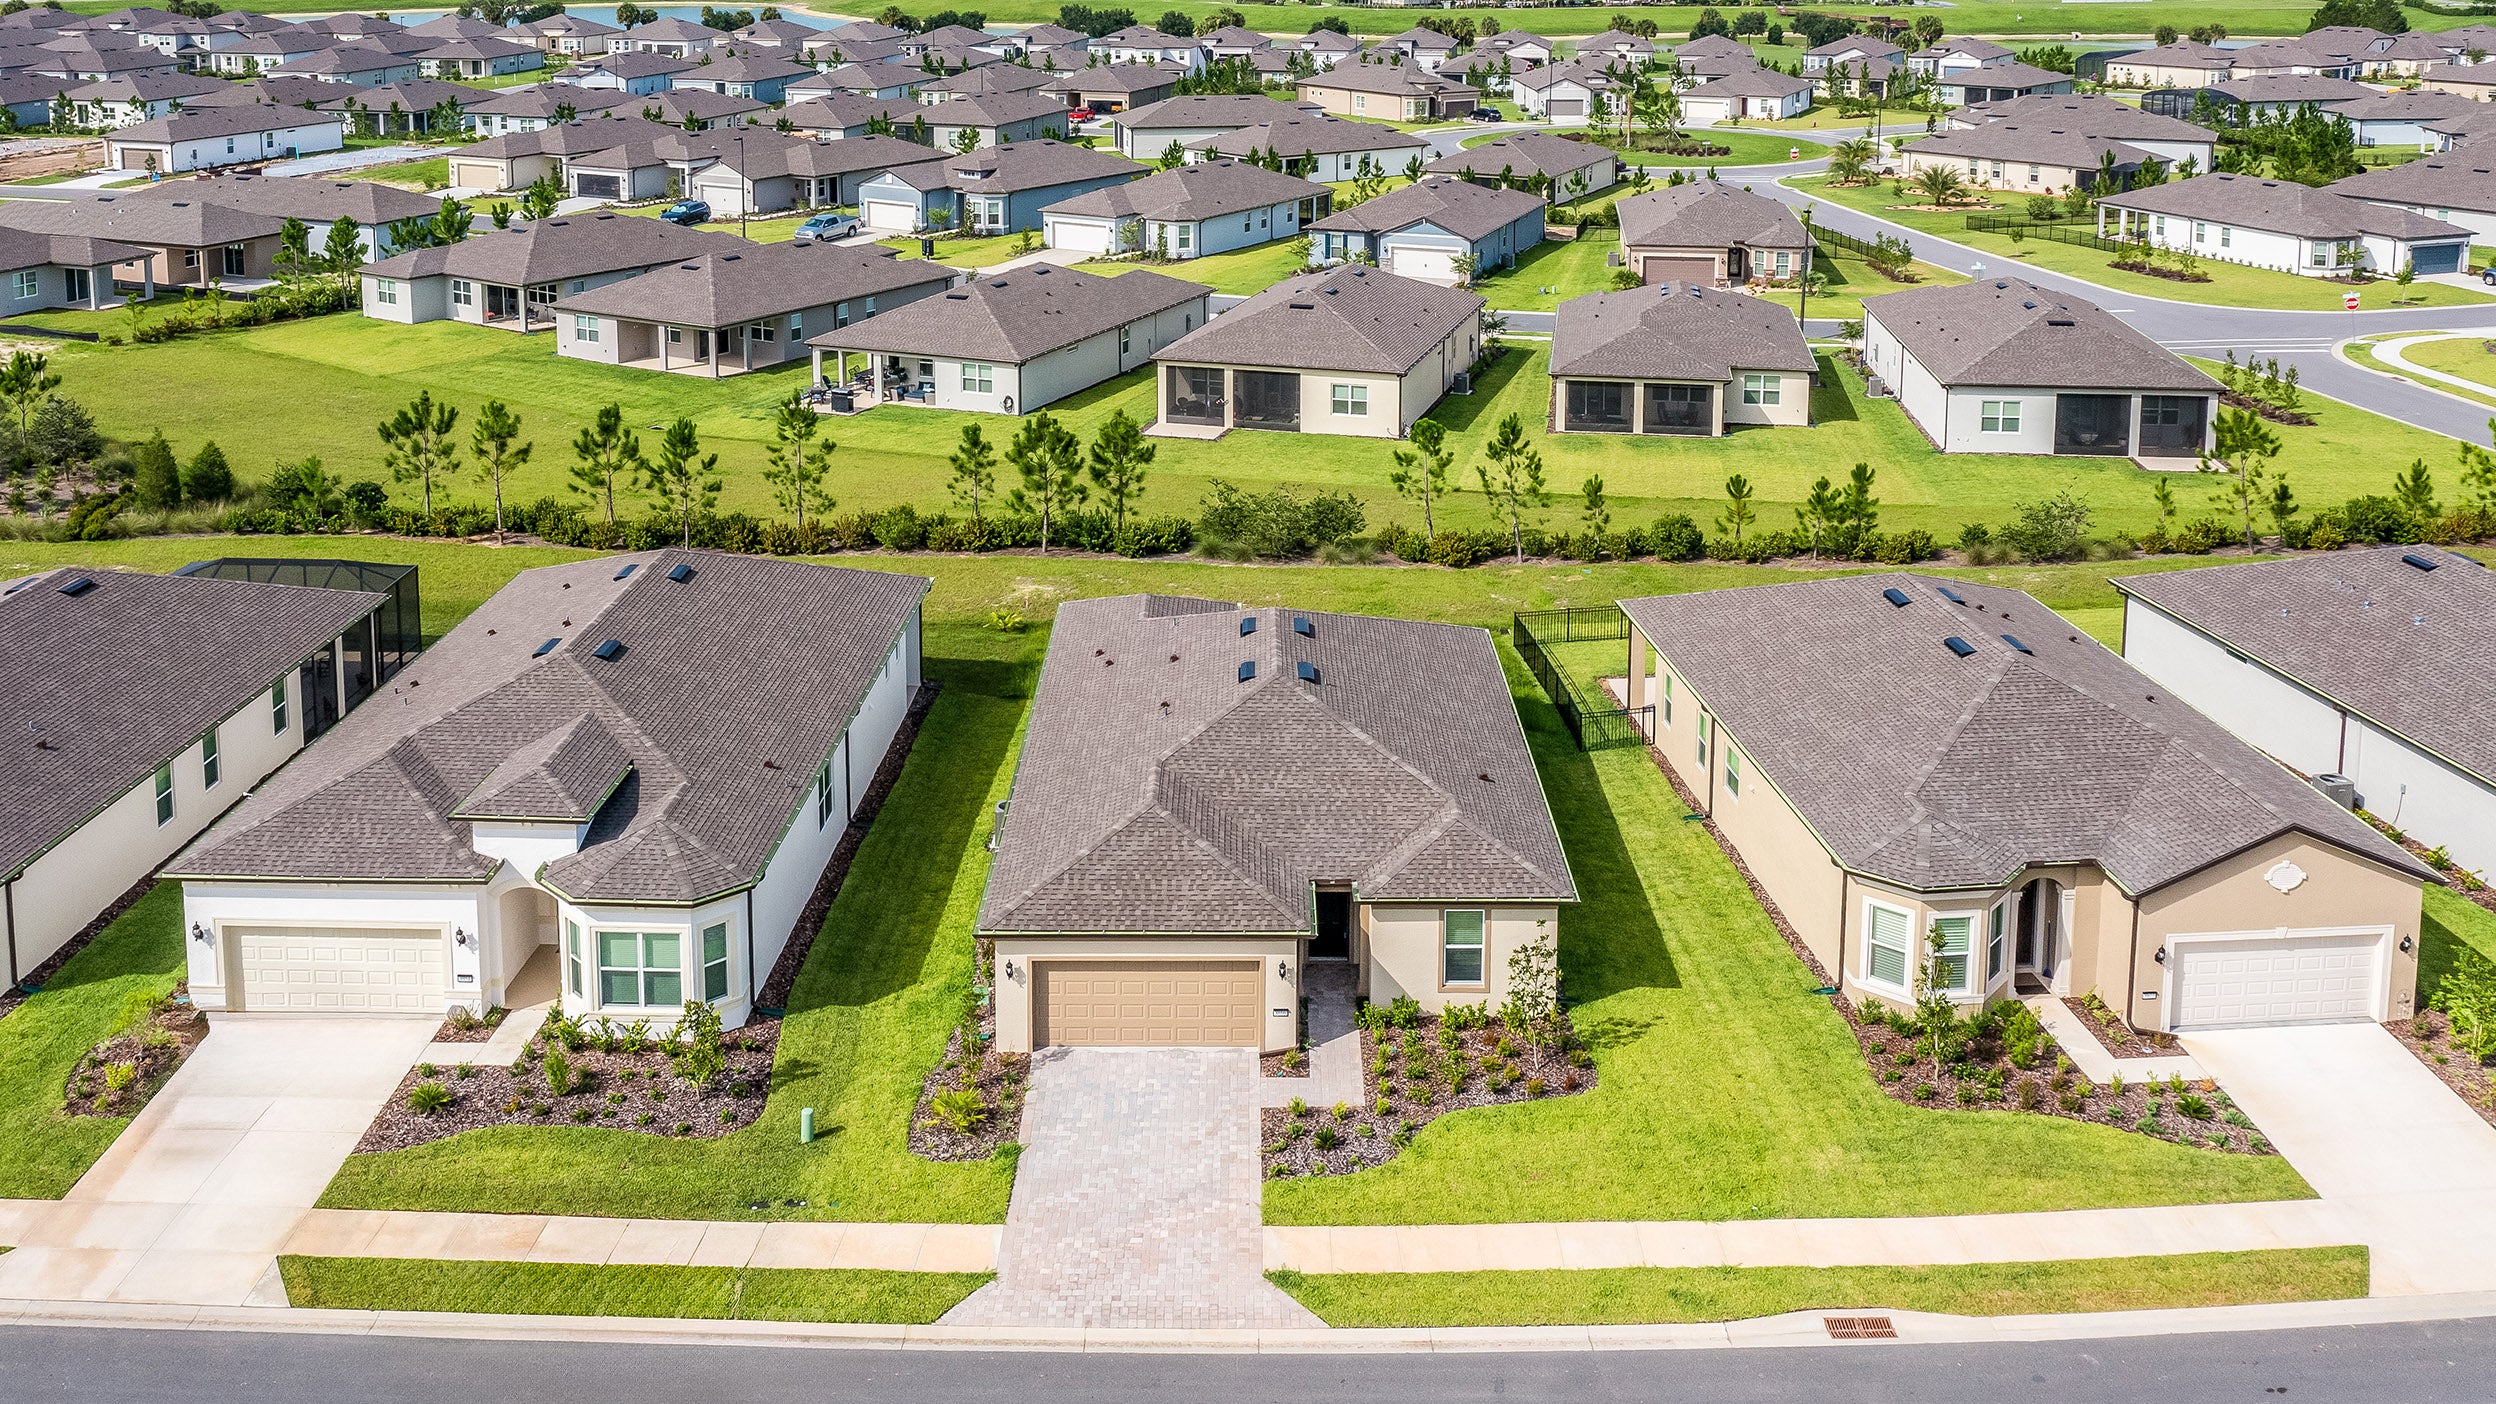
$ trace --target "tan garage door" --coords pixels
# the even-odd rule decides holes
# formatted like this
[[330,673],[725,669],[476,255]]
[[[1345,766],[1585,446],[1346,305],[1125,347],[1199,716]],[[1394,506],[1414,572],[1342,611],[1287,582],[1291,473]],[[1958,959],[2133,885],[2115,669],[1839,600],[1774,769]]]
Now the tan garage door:
[[493,189],[499,187],[501,175],[499,166],[493,163],[452,161],[449,166],[448,179],[451,186],[460,188]]
[[282,927],[228,928],[238,954],[243,1012],[440,1014],[445,1010],[444,938],[440,932],[381,929]]
[[1093,1045],[1124,1046],[1261,1046],[1262,969],[1258,961],[1041,961],[1039,998],[1034,1013],[1034,1046]]
[[1712,287],[1716,280],[1716,261],[1709,257],[1686,258],[1655,257],[1645,260],[1643,271],[1645,283],[1652,284],[1674,281],[1693,283],[1703,287]]

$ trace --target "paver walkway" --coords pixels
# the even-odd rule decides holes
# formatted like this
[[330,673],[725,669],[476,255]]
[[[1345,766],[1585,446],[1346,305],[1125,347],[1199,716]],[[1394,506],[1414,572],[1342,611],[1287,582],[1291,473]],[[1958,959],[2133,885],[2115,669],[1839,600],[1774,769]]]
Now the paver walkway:
[[1344,1101],[1359,1103],[1365,1097],[1355,1005],[1357,970],[1351,963],[1312,962],[1303,972],[1302,991],[1307,1003],[1308,1077],[1264,1077],[1258,1090],[1259,1106],[1286,1106],[1296,1097],[1320,1108]]
[[942,1318],[945,1324],[1053,1327],[1242,1328],[1319,1325],[1315,1317],[1263,1279],[1256,1119],[1258,1060],[1249,1049],[1049,1049],[1035,1057],[1023,1117],[1022,1152],[1007,1218],[997,1280],[974,1293]]

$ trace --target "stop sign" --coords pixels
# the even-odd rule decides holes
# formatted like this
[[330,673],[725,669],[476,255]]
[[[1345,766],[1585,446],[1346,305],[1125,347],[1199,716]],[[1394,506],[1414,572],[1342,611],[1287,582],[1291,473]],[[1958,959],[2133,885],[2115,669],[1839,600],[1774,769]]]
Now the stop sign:
[[2343,294],[2343,305],[2345,310],[2354,312],[2359,309],[2360,295],[2355,291],[2350,291]]

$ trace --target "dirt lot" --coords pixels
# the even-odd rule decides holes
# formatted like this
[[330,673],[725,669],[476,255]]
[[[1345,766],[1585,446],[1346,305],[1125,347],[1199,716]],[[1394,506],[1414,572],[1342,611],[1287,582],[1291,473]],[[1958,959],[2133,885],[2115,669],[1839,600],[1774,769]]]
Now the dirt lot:
[[0,182],[15,181],[43,175],[87,171],[101,168],[107,155],[102,140],[83,138],[29,138],[0,144]]

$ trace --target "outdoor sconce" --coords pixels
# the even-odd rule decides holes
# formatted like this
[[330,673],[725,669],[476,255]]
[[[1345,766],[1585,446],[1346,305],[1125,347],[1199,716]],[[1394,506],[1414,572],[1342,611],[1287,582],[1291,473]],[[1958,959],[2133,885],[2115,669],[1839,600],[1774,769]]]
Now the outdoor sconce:
[[1290,968],[1287,961],[1277,960],[1276,973],[1278,980],[1288,981],[1290,977]]
[[476,947],[476,938],[462,927],[455,927],[454,936],[455,945],[462,949],[473,951]]
[[190,936],[193,941],[205,947],[213,945],[213,937],[208,928],[199,923],[193,923],[190,928]]
[[2168,954],[2166,947],[2162,946],[2155,953],[2153,958],[2156,963],[2162,965],[2167,964]]
[[2401,953],[2408,954],[2414,950],[2415,943],[2413,938],[2405,935],[2401,940],[2398,948]]
[[1015,402],[1013,396],[1005,396],[1000,403],[1004,413],[1011,414],[1015,412]]
[[1009,960],[1004,963],[1004,974],[1006,979],[1018,983],[1022,982],[1015,961]]

